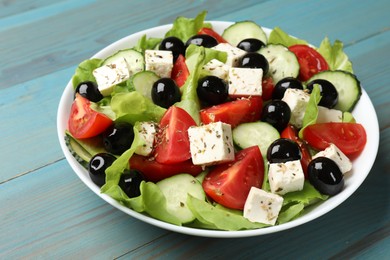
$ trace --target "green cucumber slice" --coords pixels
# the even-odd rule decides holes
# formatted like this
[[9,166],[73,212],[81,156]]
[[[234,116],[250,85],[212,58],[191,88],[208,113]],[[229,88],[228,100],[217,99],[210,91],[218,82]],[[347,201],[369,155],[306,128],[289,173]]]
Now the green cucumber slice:
[[153,84],[159,79],[160,79],[154,72],[150,71],[143,71],[136,73],[131,79],[131,83],[130,83],[134,88],[136,91],[140,92],[143,96],[152,100],[151,93]]
[[179,174],[165,179],[158,182],[157,185],[165,196],[167,204],[167,211],[178,218],[182,223],[189,223],[195,219],[194,215],[187,205],[188,194],[198,199],[205,201],[206,197],[205,193],[200,182],[194,177],[188,174]]
[[257,39],[261,41],[265,44],[267,44],[267,36],[263,29],[257,24],[255,22],[251,21],[239,21],[241,22],[237,22],[226,28],[222,34],[222,37],[233,46],[237,46],[239,42],[240,42],[245,39],[252,38],[253,38]]
[[239,147],[243,149],[256,145],[258,145],[260,149],[262,156],[266,157],[268,148],[273,141],[280,138],[280,134],[279,134],[278,130],[268,123],[259,121],[256,122],[244,123],[234,128],[232,132],[233,138],[234,143]]
[[259,50],[259,53],[263,55],[267,60],[269,64],[269,71],[268,73],[272,78],[275,84],[282,79],[288,77],[294,77],[294,78],[298,77],[300,68],[299,63],[294,53],[288,50],[285,46],[278,44],[269,44]]
[[337,70],[335,71],[323,71],[318,73],[308,80],[308,82],[312,81],[316,79],[323,79],[327,80],[333,84],[336,89],[338,93],[338,101],[334,109],[340,110],[344,112],[351,112],[359,100],[362,93],[362,88],[359,81],[355,75],[345,71]]

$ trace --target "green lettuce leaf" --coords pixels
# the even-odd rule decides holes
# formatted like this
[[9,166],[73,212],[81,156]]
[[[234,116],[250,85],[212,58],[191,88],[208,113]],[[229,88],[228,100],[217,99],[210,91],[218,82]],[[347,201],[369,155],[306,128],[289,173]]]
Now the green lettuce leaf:
[[162,40],[161,38],[157,38],[151,37],[149,38],[145,35],[143,35],[138,41],[136,45],[132,48],[135,50],[144,53],[145,51],[146,50],[155,49],[157,46]]
[[95,78],[92,73],[94,69],[99,68],[103,60],[95,58],[93,59],[86,60],[80,63],[76,69],[74,74],[72,78],[72,83],[74,88],[76,88],[79,84],[80,83],[84,81],[89,81],[96,82]]
[[318,116],[318,103],[320,102],[321,96],[319,87],[315,84],[314,84],[312,92],[310,95],[310,98],[306,108],[303,120],[303,125],[300,131],[299,132],[299,137],[302,138],[303,136],[303,131],[306,126],[313,124],[315,124]]
[[281,44],[287,47],[298,44],[303,44],[308,45],[308,43],[304,40],[293,37],[289,35],[280,28],[279,27],[275,27],[271,32],[269,36],[268,43],[269,44]]
[[118,93],[112,97],[111,102],[111,107],[116,116],[116,121],[124,121],[129,123],[133,125],[139,121],[150,121],[159,122],[166,110],[166,109],[156,105],[149,99],[145,97],[140,93],[136,91],[130,92]]
[[267,226],[266,224],[252,222],[243,217],[242,215],[227,209],[225,209],[222,207],[215,207],[207,202],[193,197],[190,194],[187,199],[187,204],[190,209],[198,220],[198,226],[200,225],[199,222],[205,227],[222,230],[229,230],[233,231],[237,230],[252,229],[261,228]]
[[186,42],[191,36],[196,35],[199,31],[204,25],[204,21],[208,11],[204,11],[200,13],[194,18],[188,18],[181,16],[176,18],[171,29],[165,34],[165,37],[173,36],[177,37],[183,41],[184,42]]
[[330,70],[343,70],[348,72],[353,73],[352,64],[348,57],[343,50],[343,44],[340,40],[336,40],[333,45],[331,43],[327,36],[321,43],[319,48],[317,50],[325,59],[327,62],[330,68]]

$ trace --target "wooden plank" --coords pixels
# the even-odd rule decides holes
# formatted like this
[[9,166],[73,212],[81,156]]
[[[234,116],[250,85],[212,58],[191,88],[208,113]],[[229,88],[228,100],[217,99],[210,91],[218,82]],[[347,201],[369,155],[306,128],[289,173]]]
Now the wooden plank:
[[56,129],[57,107],[64,88],[71,77],[75,68],[73,67],[68,69],[9,88],[0,90],[0,117],[3,121],[0,125],[0,131],[1,135],[0,142],[2,162],[7,162],[2,164],[0,171],[0,183],[8,179],[28,172],[58,160],[63,157],[59,144]]
[[0,1],[0,18],[2,18],[19,14],[19,13],[23,13],[38,9],[53,4],[53,1],[49,0],[31,0],[27,1],[21,0],[17,0],[11,1],[4,0]]
[[[137,11],[129,15],[129,9],[135,9],[134,3],[124,0],[120,0],[113,4],[103,1],[63,12],[54,17],[50,17],[17,27],[0,33],[0,39],[7,39],[7,41],[0,41],[0,56],[2,60],[0,67],[0,89],[9,87],[15,84],[30,80],[76,64],[92,55],[109,44],[125,36],[138,31],[166,23],[164,19],[168,19],[170,24],[177,15],[186,15],[193,17],[205,8],[200,1],[165,3],[158,8],[149,8],[157,3],[153,1],[141,1],[136,4]],[[210,5],[208,9],[212,13],[218,10],[218,14],[227,14],[237,9],[253,5],[256,1],[244,1],[239,7],[232,1],[226,2],[223,9],[218,5]],[[18,73],[23,70],[22,74]]]
[[0,195],[0,228],[1,232],[0,239],[0,259],[15,259],[54,258],[61,258],[74,259],[99,257],[105,259],[117,257],[127,252],[129,247],[136,248],[148,242],[165,235],[167,231],[152,226],[141,222],[125,214],[106,203],[86,187],[70,169],[66,161],[62,160],[56,163],[5,183],[1,184]]

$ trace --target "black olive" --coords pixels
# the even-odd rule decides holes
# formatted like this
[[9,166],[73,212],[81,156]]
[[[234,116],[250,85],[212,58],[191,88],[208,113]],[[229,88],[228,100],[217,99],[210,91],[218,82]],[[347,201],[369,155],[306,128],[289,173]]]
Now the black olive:
[[120,180],[118,184],[120,187],[126,194],[129,198],[137,197],[141,194],[140,189],[140,185],[143,180],[144,180],[144,177],[141,172],[140,172],[136,170],[126,170],[121,176]]
[[240,60],[238,67],[245,68],[261,68],[263,71],[263,75],[266,75],[268,72],[269,68],[269,64],[267,60],[262,54],[254,52],[253,52],[243,55]]
[[307,84],[307,89],[309,89],[311,93],[315,84],[316,85],[318,86],[320,91],[321,97],[319,104],[321,106],[327,107],[328,108],[332,108],[337,104],[338,100],[338,93],[336,89],[332,83],[326,80],[322,79],[317,79],[312,81]]
[[82,82],[76,87],[75,92],[76,93],[78,93],[85,98],[93,102],[97,102],[103,99],[103,95],[100,92],[96,83],[91,81],[84,81],[86,82]]
[[326,157],[319,157],[314,159],[309,163],[308,168],[308,174],[310,183],[319,191],[323,194],[330,195],[334,195],[339,193],[343,189],[344,185],[344,180],[343,175],[340,169],[336,163],[332,160]]
[[280,138],[280,139],[275,140],[269,147],[267,151],[267,160],[271,163],[284,163],[288,161],[300,160],[301,158],[301,151],[298,144],[295,142],[289,139],[284,138]]
[[228,86],[226,82],[220,78],[219,78],[215,76],[206,76],[198,81],[197,92],[199,99],[205,103],[209,105],[216,105],[225,102],[228,96]]
[[291,110],[287,103],[281,100],[272,100],[263,107],[262,113],[261,120],[265,122],[267,122],[273,126],[280,132],[284,130],[289,122],[291,115]]
[[175,62],[180,54],[184,56],[185,54],[185,50],[186,48],[183,42],[178,38],[173,36],[169,36],[171,37],[164,38],[161,42],[159,46],[159,50],[164,50],[171,51],[173,55],[173,61]]
[[108,128],[103,134],[103,141],[105,149],[112,154],[119,155],[129,149],[134,139],[134,132],[133,127],[131,124],[124,122],[117,122]]
[[179,87],[178,87],[173,79],[169,78],[161,78],[154,83],[152,87],[151,94],[153,102],[157,105],[166,108],[168,108],[178,101],[180,101],[181,96]]
[[95,155],[91,158],[91,159],[88,166],[88,172],[91,179],[94,183],[100,187],[104,185],[105,183],[105,170],[115,161],[116,157],[108,153],[99,153]]
[[250,52],[256,52],[261,49],[261,48],[266,45],[260,40],[255,38],[248,38],[243,40],[236,46],[239,48],[245,51]]
[[278,81],[275,86],[273,91],[272,98],[273,99],[282,99],[287,88],[290,88],[299,89],[303,90],[303,86],[301,82],[297,79],[292,77],[287,77]]
[[195,35],[189,38],[186,43],[186,47],[187,47],[191,44],[197,45],[198,46],[202,46],[206,48],[211,48],[217,45],[218,45],[218,41],[213,37],[209,35],[203,34],[199,35]]

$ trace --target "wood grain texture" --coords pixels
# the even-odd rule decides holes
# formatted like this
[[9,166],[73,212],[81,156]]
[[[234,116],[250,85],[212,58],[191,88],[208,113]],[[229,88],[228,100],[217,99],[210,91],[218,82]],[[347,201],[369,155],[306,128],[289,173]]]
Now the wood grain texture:
[[[269,259],[291,258],[308,259],[390,259],[390,93],[388,85],[390,81],[390,23],[388,17],[390,4],[384,0],[367,3],[363,1],[303,1],[243,1],[239,4],[235,1],[160,1],[90,0],[86,1],[0,0],[0,151],[0,259],[86,259],[142,259],[165,258],[175,259],[246,258],[262,257]],[[170,232],[141,222],[113,208],[88,189],[73,172],[65,160],[58,143],[56,131],[56,116],[58,103],[63,90],[78,63],[112,42],[137,31],[172,22],[177,15],[192,17],[202,10],[209,10],[207,19],[231,21],[252,20],[268,28],[279,26],[291,34],[318,45],[326,35],[333,41],[340,38],[345,44],[345,51],[353,62],[355,72],[373,102],[379,121],[381,139],[377,159],[366,181],[348,200],[331,212],[314,221],[284,232],[256,237],[237,239],[219,239],[195,237]]]

